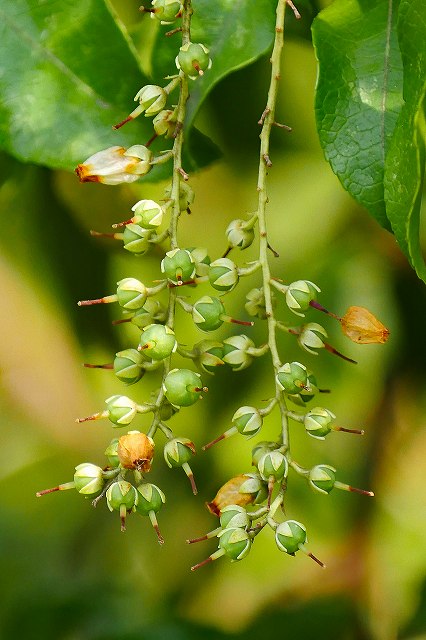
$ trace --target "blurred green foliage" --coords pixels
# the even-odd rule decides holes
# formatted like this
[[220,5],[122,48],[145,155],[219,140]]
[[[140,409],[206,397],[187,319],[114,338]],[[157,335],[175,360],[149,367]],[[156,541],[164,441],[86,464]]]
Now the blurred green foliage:
[[[89,229],[108,230],[111,224],[125,218],[135,199],[163,197],[164,183],[111,187],[80,185],[72,174],[22,164],[5,155],[1,159],[0,205],[2,212],[0,269],[3,297],[0,325],[2,440],[0,539],[2,578],[0,590],[0,636],[8,639],[45,640],[207,640],[284,637],[322,640],[419,640],[426,637],[425,455],[425,291],[390,237],[347,197],[322,156],[315,130],[313,101],[316,67],[312,47],[302,23],[286,42],[278,119],[294,127],[292,133],[274,132],[269,193],[270,235],[280,256],[274,263],[274,273],[287,281],[308,278],[322,287],[321,303],[340,315],[351,303],[369,307],[392,331],[387,345],[358,346],[347,342],[335,323],[324,321],[333,346],[359,361],[356,367],[324,353],[303,358],[315,370],[321,387],[333,389],[326,402],[343,426],[366,428],[364,439],[334,433],[325,443],[311,440],[295,427],[291,435],[296,459],[307,465],[322,462],[337,466],[339,479],[376,492],[372,500],[349,494],[313,495],[299,478],[292,476],[286,508],[288,515],[306,523],[312,551],[328,564],[325,573],[304,557],[291,558],[279,553],[270,534],[259,537],[248,559],[232,566],[224,559],[192,575],[188,568],[213,551],[214,542],[187,547],[183,540],[214,528],[215,521],[202,506],[230,476],[250,470],[251,443],[235,436],[193,459],[199,494],[193,498],[185,474],[167,468],[160,456],[154,462],[151,478],[164,489],[168,502],[158,518],[166,543],[161,549],[147,521],[132,515],[125,535],[120,533],[118,519],[101,503],[96,510],[72,491],[35,500],[35,491],[71,479],[75,465],[86,460],[103,465],[101,453],[116,433],[107,421],[76,426],[74,419],[103,409],[104,398],[122,389],[109,371],[83,370],[81,362],[108,362],[117,349],[137,342],[136,328],[110,326],[119,313],[113,308],[76,309],[76,300],[112,293],[119,277],[134,276],[150,282],[159,276],[159,251],[139,260],[124,254],[118,245],[89,238]],[[229,221],[255,208],[259,120],[264,105],[268,62],[264,58],[217,84],[195,123],[223,149],[223,160],[190,178],[196,194],[191,216],[183,217],[179,232],[184,246],[204,244],[215,257],[225,249],[224,229]],[[209,398],[173,417],[174,432],[193,438],[197,448],[225,430],[239,404],[258,404],[270,394],[271,374],[266,357],[238,375],[225,368],[209,381]],[[117,3],[137,42],[142,35],[136,1]],[[257,284],[254,277],[226,299],[228,312],[244,318],[244,292]],[[188,345],[202,337],[181,312],[177,337]],[[283,335],[281,351],[288,360],[301,358],[296,344]],[[263,342],[266,330],[259,320],[250,334],[258,345]],[[158,382],[144,379],[140,384],[142,400]],[[267,421],[261,438],[275,435],[274,418]],[[315,14],[316,4],[301,3],[310,17]],[[256,254],[251,248],[243,256],[248,260]],[[322,322],[312,311],[310,319]]]

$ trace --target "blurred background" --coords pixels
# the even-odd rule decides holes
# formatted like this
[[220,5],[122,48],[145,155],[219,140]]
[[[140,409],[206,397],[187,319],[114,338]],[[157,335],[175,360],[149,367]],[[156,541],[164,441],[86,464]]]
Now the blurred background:
[[[278,427],[274,412],[254,442],[235,436],[204,453],[200,447],[227,429],[234,410],[244,404],[259,406],[271,393],[273,382],[268,356],[259,360],[239,374],[225,367],[208,380],[208,397],[172,418],[173,432],[193,439],[199,452],[192,465],[200,493],[194,498],[184,473],[167,468],[161,456],[161,433],[150,480],[164,489],[167,501],[158,518],[166,543],[161,549],[147,519],[130,516],[126,534],[121,534],[118,515],[109,513],[103,501],[96,510],[74,491],[35,498],[35,491],[72,480],[75,465],[87,461],[105,465],[103,452],[112,438],[122,434],[107,421],[76,425],[75,418],[103,410],[105,397],[127,391],[110,371],[83,369],[82,362],[109,363],[117,350],[137,345],[138,331],[134,326],[110,324],[121,315],[115,305],[77,309],[76,301],[114,293],[117,280],[131,275],[148,283],[159,277],[160,249],[140,259],[125,254],[118,241],[90,238],[89,230],[109,231],[111,224],[127,218],[135,200],[164,197],[165,183],[142,183],[121,187],[79,184],[74,175],[20,163],[4,154],[1,159],[0,205],[4,216],[1,231],[0,394],[3,463],[0,468],[1,637],[54,640],[169,640],[271,637],[338,640],[418,640],[426,638],[426,500],[425,287],[410,269],[390,234],[384,231],[346,195],[324,159],[317,140],[313,110],[316,64],[309,35],[311,3],[306,3],[304,18],[287,39],[277,120],[293,127],[292,133],[273,131],[269,193],[269,235],[280,257],[271,259],[273,274],[287,282],[307,278],[321,287],[320,303],[341,316],[350,305],[367,306],[391,331],[386,345],[356,345],[345,339],[337,323],[312,310],[308,320],[323,323],[333,346],[359,362],[353,366],[325,352],[313,357],[300,351],[292,337],[280,336],[282,361],[300,360],[315,371],[320,387],[333,390],[323,401],[344,427],[366,429],[364,438],[335,432],[324,442],[313,440],[294,424],[290,435],[295,458],[306,466],[325,462],[337,468],[339,480],[376,492],[373,499],[341,492],[326,496],[312,493],[301,479],[291,475],[286,508],[288,516],[306,524],[311,550],[327,564],[325,572],[304,556],[290,557],[278,552],[271,531],[262,533],[245,561],[232,564],[223,559],[192,574],[188,569],[215,550],[214,541],[188,546],[184,541],[215,528],[216,521],[203,506],[231,476],[250,471],[251,449],[256,440],[275,438]],[[191,216],[181,216],[180,246],[206,246],[213,260],[226,249],[224,230],[229,222],[256,209],[258,120],[264,106],[270,64],[264,59],[228,77],[214,89],[195,123],[222,148],[223,159],[189,179],[196,194]],[[256,275],[246,279],[224,300],[230,315],[245,319],[244,295],[260,282]],[[205,337],[181,311],[178,318],[178,339],[189,345]],[[143,40],[133,2],[115,3],[138,42]],[[134,400],[143,401],[160,382],[155,373],[128,390]],[[266,337],[263,321],[246,331],[260,345]],[[230,256],[240,264],[256,257],[257,246]],[[242,331],[228,326],[213,335],[219,339]],[[286,322],[296,321],[279,301],[278,314]],[[134,429],[148,426],[141,416]]]

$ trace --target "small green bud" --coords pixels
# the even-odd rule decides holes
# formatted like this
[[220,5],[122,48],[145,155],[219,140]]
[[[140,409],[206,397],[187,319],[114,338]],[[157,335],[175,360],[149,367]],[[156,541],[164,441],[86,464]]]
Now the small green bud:
[[148,298],[143,306],[134,313],[131,318],[131,322],[141,330],[145,328],[149,325],[158,322],[162,323],[166,317],[166,311],[163,305],[159,300],[155,300],[152,298]]
[[317,323],[308,323],[304,325],[303,324],[301,332],[298,337],[298,342],[301,347],[307,351],[313,354],[317,355],[315,349],[319,349],[325,346],[324,338],[327,338],[327,334],[325,330],[322,326]]
[[[181,212],[185,211],[189,211],[189,206],[193,203],[195,196],[193,189],[187,183],[182,180],[179,186],[179,207]],[[170,184],[165,190],[165,197],[170,200],[172,189]]]
[[118,452],[118,447],[119,439],[117,438],[113,438],[110,443],[104,452],[108,460],[110,466],[115,468],[119,466],[119,460],[117,450]]
[[141,282],[134,278],[124,278],[117,283],[117,298],[120,305],[126,310],[131,311],[139,309],[144,305],[147,300],[147,287]]
[[138,350],[142,352],[145,357],[155,360],[163,360],[171,355],[177,349],[177,344],[174,331],[166,325],[156,324],[151,324],[143,330],[138,348]]
[[134,401],[127,397],[122,395],[115,395],[105,400],[107,407],[109,420],[115,425],[119,427],[129,425],[137,414],[137,405]]
[[212,375],[215,373],[216,367],[224,364],[223,357],[223,346],[220,342],[208,340],[204,340],[194,345],[194,351],[196,354],[195,362],[206,372]]
[[297,362],[293,362],[289,363],[286,363],[279,368],[277,375],[277,381],[282,390],[288,393],[295,394],[300,392],[303,388],[308,386],[307,384],[308,380],[307,379],[308,375],[306,367],[302,364]]
[[200,76],[202,76],[206,70],[210,69],[212,62],[209,56],[209,51],[202,43],[187,43],[180,48],[178,55],[175,60],[177,68],[190,78],[194,80]]
[[228,528],[245,528],[250,526],[250,519],[246,510],[244,507],[237,505],[228,505],[223,508],[220,512],[220,524],[223,529]]
[[307,383],[306,385],[310,390],[302,389],[298,393],[294,394],[288,394],[288,398],[295,404],[299,406],[304,406],[313,399],[318,391],[317,383],[316,378],[312,372],[308,370],[307,373]]
[[307,540],[306,529],[302,524],[294,520],[288,520],[279,524],[275,531],[275,538],[278,549],[292,555],[299,550],[299,546],[304,544]]
[[211,263],[208,274],[211,286],[219,291],[228,292],[234,289],[238,283],[239,277],[237,265],[231,260],[227,258],[220,258]]
[[196,452],[194,443],[186,437],[179,437],[168,441],[164,447],[164,457],[167,464],[170,468],[180,467],[189,461]]
[[195,265],[195,273],[197,277],[202,277],[208,275],[209,271],[209,267],[211,263],[211,261],[206,248],[202,247],[196,247],[188,249],[190,252]]
[[152,200],[145,199],[139,201],[131,208],[134,213],[134,222],[145,229],[154,229],[161,225],[163,218],[164,212],[161,206]]
[[[179,408],[174,406],[165,398],[164,398],[159,411],[160,419],[163,421],[167,421],[174,415],[179,411]],[[151,393],[151,399],[154,404],[157,400],[159,393],[159,388]]]
[[131,483],[123,480],[118,480],[110,485],[106,493],[107,505],[110,511],[119,510],[123,504],[127,511],[132,510],[136,505],[138,498],[136,490]]
[[148,483],[144,483],[137,486],[137,497],[136,510],[140,515],[148,516],[150,512],[157,513],[165,502],[166,498],[162,490],[154,484]]
[[212,331],[220,327],[223,323],[222,316],[225,315],[225,308],[222,302],[217,298],[213,298],[209,296],[204,296],[194,303],[193,308],[192,315],[194,323],[198,326],[198,328],[204,331]]
[[152,236],[152,229],[146,229],[137,224],[130,223],[126,225],[123,235],[123,248],[133,254],[140,256],[146,254],[151,247],[150,240]]
[[335,478],[336,469],[328,465],[324,464],[320,464],[315,466],[310,470],[308,479],[311,487],[316,491],[322,493],[329,494],[333,488],[335,484],[336,476]]
[[172,110],[163,110],[158,113],[153,120],[153,124],[155,132],[159,136],[163,135],[167,138],[173,138],[176,127],[176,110]]
[[261,477],[263,480],[268,481],[271,477],[278,481],[279,481],[286,477],[288,473],[288,463],[286,458],[282,453],[277,450],[273,450],[273,451],[265,453],[260,459],[257,466]]
[[248,367],[253,362],[253,357],[248,352],[250,349],[255,347],[254,342],[244,334],[232,336],[223,341],[223,359],[225,363],[229,364],[234,371],[240,371]]
[[172,283],[178,285],[192,279],[195,275],[195,264],[190,252],[185,249],[174,249],[171,251],[167,252],[161,263],[161,270]]
[[253,498],[252,503],[259,504],[265,500],[268,494],[267,487],[266,483],[263,480],[260,475],[252,473],[248,474],[243,474],[246,476],[246,480],[242,483],[239,489],[240,493],[245,494],[243,493],[251,494]]
[[92,495],[101,491],[104,484],[103,470],[98,466],[91,463],[81,463],[75,467],[74,482],[76,490],[83,495]]
[[[257,317],[261,319],[266,319],[267,315],[265,305],[264,292],[263,288],[254,288],[246,295],[246,299],[245,308],[248,314],[253,317]],[[272,306],[275,307],[276,305],[276,295],[272,292]]]
[[118,379],[129,385],[137,382],[141,379],[145,372],[143,368],[144,359],[141,353],[135,349],[127,349],[117,353],[113,363],[114,372]]
[[229,247],[233,248],[237,247],[242,250],[250,246],[253,242],[255,235],[254,228],[246,228],[246,221],[239,219],[235,219],[227,226],[226,233]]
[[297,315],[304,317],[304,313],[300,313],[309,309],[311,301],[315,301],[317,297],[316,293],[321,291],[319,287],[310,281],[304,280],[298,280],[288,285],[286,293],[286,303],[290,310]]
[[141,112],[145,112],[145,116],[148,117],[158,114],[165,106],[167,99],[167,93],[162,87],[155,85],[146,85],[139,90],[134,99],[135,102],[139,101]]
[[330,411],[321,407],[315,407],[306,414],[304,418],[304,425],[308,434],[315,438],[323,440],[328,433],[332,430],[332,425],[335,415]]
[[274,450],[278,447],[277,443],[272,441],[260,441],[253,447],[252,452],[252,465],[256,467],[258,466],[259,461],[265,454],[270,452]]
[[152,4],[154,11],[150,12],[151,17],[157,19],[161,24],[165,25],[170,24],[174,22],[177,16],[182,10],[182,5],[180,1],[176,0],[152,0]]
[[203,390],[202,382],[200,374],[187,369],[172,369],[167,375],[164,381],[164,391],[167,399],[174,405],[179,407],[184,406],[189,406],[195,403],[200,397]]
[[261,429],[263,421],[262,417],[259,412],[255,407],[247,406],[242,406],[234,414],[232,418],[232,425],[237,429],[239,433],[250,438],[256,435]]
[[231,560],[236,561],[240,560],[246,557],[250,551],[252,543],[252,540],[247,532],[243,529],[238,527],[233,528],[226,528],[218,534],[219,540],[219,546]]

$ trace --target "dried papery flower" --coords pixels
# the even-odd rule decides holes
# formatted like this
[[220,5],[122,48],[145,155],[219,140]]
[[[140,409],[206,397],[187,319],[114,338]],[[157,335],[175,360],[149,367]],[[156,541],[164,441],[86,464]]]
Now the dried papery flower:
[[121,466],[127,469],[137,470],[141,472],[149,472],[151,467],[151,463],[154,453],[154,442],[150,437],[143,433],[136,431],[131,431],[119,439],[117,453]]
[[357,306],[351,306],[340,320],[343,332],[351,340],[359,344],[369,344],[378,343],[382,344],[386,342],[389,336],[390,331],[366,308]]
[[213,514],[219,516],[222,509],[229,505],[245,506],[254,503],[263,485],[259,477],[254,474],[240,474],[227,482],[220,488],[213,501],[206,503],[208,510]]

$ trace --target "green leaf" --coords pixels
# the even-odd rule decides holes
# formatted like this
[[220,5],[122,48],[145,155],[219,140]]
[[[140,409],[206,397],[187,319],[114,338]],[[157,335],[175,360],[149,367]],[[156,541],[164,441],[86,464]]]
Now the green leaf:
[[391,145],[386,159],[385,184],[386,211],[399,245],[420,277],[426,282],[426,268],[420,245],[419,235],[420,212],[422,189],[425,169],[424,126],[424,107],[426,92],[426,17],[424,0],[401,0],[398,22],[398,32],[404,70],[404,104],[397,122]]
[[[134,48],[123,26],[101,0],[86,0],[80,3],[73,0],[0,0],[0,147],[22,161],[70,170],[95,152],[113,145],[128,146],[144,143],[152,136],[152,120],[141,117],[118,131],[112,131],[112,125],[122,120],[134,107],[133,96],[147,81],[139,66]],[[217,157],[217,152],[204,136],[197,135],[197,156],[187,165],[194,167]],[[171,170],[167,165],[155,169],[149,177],[159,178]],[[170,142],[161,141],[159,148],[166,149]]]
[[[205,72],[204,77],[191,81],[187,120],[190,124],[204,99],[213,87],[228,74],[253,62],[271,48],[274,36],[275,16],[275,4],[269,0],[258,0],[254,3],[243,0],[194,0],[193,4],[194,12],[191,25],[191,40],[206,45],[213,63],[211,69]],[[158,33],[156,45],[154,46],[152,64],[154,75],[158,82],[162,77],[176,72],[175,59],[179,46],[175,36],[168,38],[163,33],[170,30],[170,26],[161,28]]]
[[399,0],[336,0],[333,4],[318,15],[313,24],[313,38],[319,65],[319,74],[315,106],[319,137],[327,160],[347,191],[361,204],[366,207],[374,218],[385,228],[389,228],[385,207],[383,179],[386,155],[402,102],[402,63],[397,40],[396,23]]

